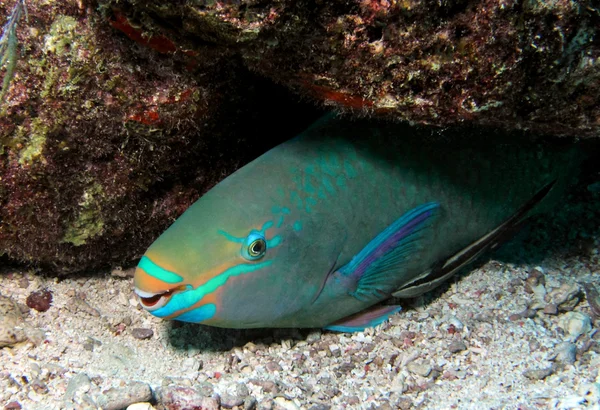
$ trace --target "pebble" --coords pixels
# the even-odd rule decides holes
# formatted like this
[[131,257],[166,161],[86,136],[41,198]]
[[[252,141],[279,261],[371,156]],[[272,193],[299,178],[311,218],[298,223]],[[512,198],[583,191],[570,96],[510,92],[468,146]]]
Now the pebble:
[[67,305],[75,311],[79,312],[83,312],[88,314],[94,317],[100,317],[101,313],[96,309],[89,305],[86,301],[79,297],[75,296],[71,298],[71,303]]
[[453,326],[456,330],[461,331],[464,329],[464,325],[462,321],[460,321],[457,317],[453,315],[450,315],[445,318],[447,323]]
[[534,293],[532,289],[540,285],[545,285],[545,276],[541,267],[535,267],[529,274],[525,281],[525,290],[529,293]]
[[25,289],[29,287],[29,280],[25,277],[23,277],[18,280],[18,285],[21,289]]
[[276,362],[275,361],[271,361],[267,363],[266,364],[265,366],[267,370],[271,372],[278,371],[282,371],[282,367]]
[[317,342],[321,340],[322,332],[318,330],[314,331],[313,331],[307,335],[306,340],[307,343],[311,344]]
[[235,395],[232,395],[228,393],[226,393],[221,395],[221,406],[228,409],[232,409],[233,407],[240,406],[244,403],[245,399],[246,398]]
[[536,310],[532,309],[526,309],[520,313],[519,314],[521,318],[533,318],[535,317],[537,313]]
[[553,315],[557,315],[558,313],[558,307],[556,304],[552,303],[550,304],[548,304],[544,307],[543,312],[544,314]]
[[139,402],[146,402],[152,400],[152,392],[148,384],[141,382],[132,382],[121,388],[110,388],[94,396],[94,402],[104,410],[119,410],[127,407],[132,404]]
[[450,343],[448,349],[451,353],[455,353],[466,350],[467,348],[464,342],[460,340],[455,340]]
[[124,269],[121,267],[115,267],[111,272],[111,276],[121,278],[131,278],[133,277],[135,272],[135,268]]
[[555,372],[555,370],[553,366],[551,366],[545,369],[529,369],[523,372],[523,375],[527,378],[531,380],[542,380],[551,375]]
[[283,409],[288,410],[300,410],[300,408],[294,401],[287,399],[284,397],[276,397],[274,400],[276,404],[282,407]]
[[4,410],[18,410],[23,409],[18,401],[12,401],[5,405]]
[[84,393],[90,390],[91,386],[91,381],[87,374],[83,373],[79,373],[74,376],[70,379],[64,396],[65,400],[73,400],[79,392]]
[[51,306],[53,299],[52,292],[47,289],[43,289],[38,291],[33,292],[26,298],[26,302],[27,306],[40,312],[44,312],[48,310]]
[[252,410],[256,409],[258,403],[256,399],[254,397],[250,396],[247,396],[243,404],[244,410]]
[[573,364],[576,360],[577,348],[574,343],[567,342],[563,342],[556,347],[556,355],[555,362],[562,364]]
[[279,393],[280,391],[279,386],[274,382],[269,380],[265,380],[265,381],[254,379],[250,379],[249,383],[262,387],[263,392],[272,394],[274,395]]
[[152,337],[154,333],[152,329],[146,328],[133,328],[131,331],[131,335],[135,338],[141,340],[143,340],[148,339]]
[[558,288],[549,293],[549,297],[551,302],[557,305],[560,311],[571,311],[579,302],[579,297],[581,290],[578,284],[574,283],[565,283]]
[[246,399],[250,394],[248,387],[243,383],[236,383],[228,388],[226,393],[221,395],[221,406],[225,408],[231,408],[243,405]]
[[84,349],[91,352],[92,351],[96,348],[95,347],[103,345],[102,344],[102,342],[93,338],[89,337],[88,336],[86,340],[82,345]]
[[427,377],[431,373],[432,369],[431,365],[414,362],[412,362],[407,365],[408,372],[409,371],[412,373],[417,374],[423,377]]
[[15,302],[11,298],[0,295],[0,347],[13,346],[18,343],[25,341],[27,338],[26,334],[22,328],[23,321],[20,310]]
[[591,331],[591,321],[590,317],[583,313],[579,312],[567,312],[560,317],[558,321],[558,325],[564,330],[570,334],[574,339],[578,338],[581,334],[587,333]]
[[322,403],[318,403],[311,406],[308,410],[330,410],[331,408],[331,406],[327,404]]
[[156,393],[158,402],[167,410],[178,410],[199,408],[205,410],[218,410],[220,406],[219,400],[214,397],[207,397],[202,395],[199,391],[192,387],[178,386],[165,386],[157,389]]
[[45,383],[41,381],[36,379],[30,385],[33,391],[34,391],[38,394],[47,394],[49,391],[48,387]]
[[332,344],[328,346],[330,351],[334,357],[338,357],[341,356],[341,350],[339,345],[335,344]]
[[145,402],[143,403],[134,403],[129,405],[126,409],[127,410],[155,410],[151,403]]
[[592,313],[596,317],[600,318],[600,296],[598,292],[592,283],[584,283],[583,285],[586,297]]

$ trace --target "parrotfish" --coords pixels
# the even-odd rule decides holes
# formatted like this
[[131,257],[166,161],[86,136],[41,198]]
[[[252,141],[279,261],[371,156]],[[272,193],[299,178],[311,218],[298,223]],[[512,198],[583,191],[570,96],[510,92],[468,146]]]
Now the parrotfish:
[[525,219],[555,203],[578,169],[580,153],[574,148],[545,146],[526,140],[484,131],[438,130],[415,129],[405,125],[362,120],[352,121],[327,115],[298,136],[278,146],[233,173],[200,198],[151,245],[139,262],[133,281],[142,306],[156,317],[230,328],[283,327],[321,327],[337,331],[358,331],[381,323],[400,310],[400,306],[379,303],[391,297],[413,297],[436,287],[481,253],[496,246]]

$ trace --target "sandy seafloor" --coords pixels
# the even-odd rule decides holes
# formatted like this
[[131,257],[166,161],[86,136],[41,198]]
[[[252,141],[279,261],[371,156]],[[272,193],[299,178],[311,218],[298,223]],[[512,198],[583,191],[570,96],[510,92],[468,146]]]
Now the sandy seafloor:
[[[418,299],[402,302],[404,310],[379,327],[355,334],[343,334],[313,330],[226,330],[159,320],[142,311],[132,291],[131,279],[104,272],[62,279],[21,268],[3,268],[0,280],[0,294],[13,298],[24,313],[25,330],[39,345],[28,342],[0,349],[0,405],[10,408],[41,409],[74,408],[122,408],[148,399],[149,386],[154,394],[153,408],[208,408],[315,409],[369,408],[478,409],[600,408],[600,323],[581,286],[588,282],[600,290],[600,190],[596,184],[580,186],[561,204],[556,212],[534,222],[509,243],[470,270],[452,279],[447,285]],[[26,297],[33,291],[46,287],[53,292],[53,305],[43,314],[25,306]],[[133,337],[149,329],[154,333],[148,340]],[[185,399],[198,405],[183,406]],[[131,409],[151,407],[135,404]]]

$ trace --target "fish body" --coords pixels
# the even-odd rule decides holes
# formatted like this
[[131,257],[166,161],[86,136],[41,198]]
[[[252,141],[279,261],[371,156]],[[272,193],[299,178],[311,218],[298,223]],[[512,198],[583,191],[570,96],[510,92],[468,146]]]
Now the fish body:
[[488,136],[418,130],[402,125],[325,117],[297,137],[278,146],[229,176],[197,201],[151,245],[137,267],[134,284],[143,306],[155,316],[228,328],[283,327],[322,327],[347,331],[358,330],[380,323],[399,309],[395,306],[371,307],[391,296],[412,296],[436,286],[482,252],[499,243],[504,234],[528,216],[552,204],[568,184],[580,159],[575,149],[545,147],[532,143]]

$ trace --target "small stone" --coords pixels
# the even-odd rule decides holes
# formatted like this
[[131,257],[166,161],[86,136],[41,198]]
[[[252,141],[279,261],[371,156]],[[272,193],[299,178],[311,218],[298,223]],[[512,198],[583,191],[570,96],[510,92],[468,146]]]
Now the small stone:
[[268,371],[272,372],[277,371],[282,371],[283,369],[277,362],[271,361],[267,363],[266,363],[265,367],[266,367]]
[[36,379],[30,385],[33,390],[38,394],[46,394],[50,391],[49,390],[47,386],[44,382],[41,381]]
[[98,340],[94,339],[90,337],[88,337],[84,343],[82,345],[84,349],[88,351],[92,351],[94,350],[96,346],[100,346],[103,344]]
[[21,289],[25,289],[28,288],[29,284],[29,280],[25,277],[23,277],[18,280],[18,285]]
[[[0,347],[11,346],[24,341],[28,338],[22,328],[22,319],[20,313],[16,309],[16,305],[15,305],[15,310],[2,313],[0,313]],[[0,305],[4,301],[13,301],[8,298],[0,297]]]
[[65,394],[65,400],[71,400],[75,397],[78,392],[86,393],[91,387],[91,381],[87,374],[83,373],[79,373],[71,378],[68,383],[67,388]]
[[585,294],[591,311],[594,316],[600,318],[600,296],[595,286],[591,283],[583,283]]
[[558,313],[558,306],[555,304],[551,303],[546,305],[543,310],[543,313],[550,315],[557,315]]
[[539,285],[545,285],[545,277],[540,267],[535,267],[529,274],[525,281],[525,289],[528,293],[532,293],[532,288],[536,287]]
[[134,403],[129,405],[126,409],[127,410],[155,410],[155,408],[151,404],[147,402],[142,402],[144,403]]
[[282,407],[283,409],[288,410],[300,410],[300,408],[294,401],[286,399],[285,397],[276,397],[274,400],[276,404]]
[[218,410],[220,406],[217,398],[204,396],[195,388],[183,386],[166,386],[157,389],[156,393],[158,402],[167,410],[193,409],[197,408],[205,410]]
[[567,312],[559,318],[558,325],[567,332],[574,338],[578,338],[581,334],[587,333],[591,331],[591,321],[590,317],[583,313],[579,312]]
[[536,310],[532,309],[525,309],[524,311],[519,314],[522,318],[533,318],[535,317],[537,313]]
[[[428,377],[432,370],[432,368],[430,365],[426,364],[422,364],[414,362],[410,362],[407,366],[408,371],[412,373],[417,374],[423,377]],[[460,349],[463,350],[465,349]]]
[[257,399],[251,396],[247,396],[249,397],[246,397],[243,404],[244,410],[255,410],[257,406]]
[[555,360],[557,363],[564,364],[573,364],[576,360],[577,348],[574,343],[567,342],[563,342],[556,347],[556,352],[557,354]]
[[47,289],[43,289],[38,291],[33,292],[27,297],[26,302],[27,306],[40,312],[44,312],[48,310],[51,306],[53,299],[52,292]]
[[557,305],[560,311],[571,311],[578,303],[581,290],[578,284],[567,284],[565,283],[558,288],[552,291],[549,295],[551,303],[553,303]]
[[149,402],[152,398],[152,392],[148,384],[141,382],[130,382],[124,387],[114,388],[110,388],[95,396],[93,401],[96,403],[104,410],[119,410],[127,407],[132,404],[140,402]]
[[341,354],[341,350],[339,345],[335,344],[331,344],[330,346],[329,344],[329,349],[333,356],[335,357],[339,357]]
[[401,397],[396,403],[396,407],[400,410],[405,410],[414,409],[413,403],[411,399],[406,397]]
[[331,405],[326,404],[322,403],[318,403],[313,405],[307,410],[329,410],[331,409]]
[[[463,322],[459,320],[456,316],[452,315],[450,315],[446,317],[446,321],[449,325],[453,326],[454,329],[458,331],[462,331],[464,327],[464,326]],[[415,337],[413,335],[413,337],[411,339]],[[415,332],[410,332],[413,333]]]
[[232,395],[227,393],[221,395],[221,405],[222,407],[230,409],[237,406],[241,406],[244,402],[245,398],[236,395]]
[[517,321],[522,319],[523,318],[521,314],[519,313],[514,313],[516,314],[512,314],[508,317],[509,321]]
[[530,369],[523,372],[523,375],[527,378],[533,380],[542,380],[551,375],[555,372],[554,367],[551,366],[545,369]]
[[321,340],[321,336],[322,334],[320,330],[315,330],[308,334],[308,335],[306,338],[306,342],[310,344],[317,342]]
[[279,388],[275,382],[267,380],[250,379],[248,383],[259,386],[262,388],[263,392],[272,394],[274,395],[279,393]]
[[148,339],[152,337],[154,333],[152,329],[146,328],[133,328],[131,331],[131,335],[135,338],[141,340],[143,340]]
[[4,410],[18,410],[23,409],[18,401],[12,401],[5,405]]
[[208,382],[200,382],[194,386],[196,390],[200,392],[200,394],[206,397],[210,397],[213,396],[214,392],[214,388],[212,384]]
[[467,348],[464,342],[460,340],[455,340],[450,343],[448,350],[452,353],[458,353],[458,352],[466,350]]
[[135,272],[135,268],[124,269],[121,267],[115,267],[111,272],[111,276],[121,278],[129,278],[133,277]]
[[71,297],[71,303],[68,305],[72,310],[86,313],[94,317],[100,317],[101,315],[99,311],[88,304],[85,300],[77,296]]

